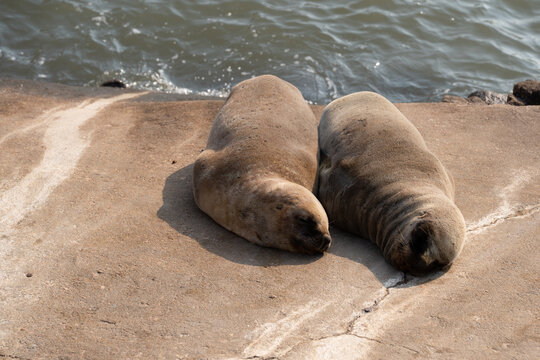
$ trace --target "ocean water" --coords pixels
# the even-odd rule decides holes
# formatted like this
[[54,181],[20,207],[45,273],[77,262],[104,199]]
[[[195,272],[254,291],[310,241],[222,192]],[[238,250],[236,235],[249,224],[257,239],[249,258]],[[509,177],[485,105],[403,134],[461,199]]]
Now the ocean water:
[[95,86],[106,80],[118,78],[133,88],[224,97],[233,85],[244,79],[267,73],[282,77],[300,88],[306,99],[315,103],[325,103],[352,92],[364,90],[376,91],[396,102],[437,102],[446,93],[464,96],[477,89],[488,89],[500,92],[511,92],[513,83],[530,78],[540,79],[540,4],[538,0],[409,1],[389,0],[325,1],[257,0],[227,1],[205,0],[0,0],[0,77],[34,79],[74,85]]

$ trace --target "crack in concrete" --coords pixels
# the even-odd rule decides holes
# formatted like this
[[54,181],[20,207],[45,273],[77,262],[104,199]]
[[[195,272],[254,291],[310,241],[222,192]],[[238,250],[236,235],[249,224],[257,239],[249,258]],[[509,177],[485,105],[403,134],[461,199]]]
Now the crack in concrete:
[[[306,340],[299,343],[282,355],[284,357],[288,355],[291,352],[299,346],[309,342],[316,342],[339,337],[346,336],[352,336],[364,340],[366,340],[377,343],[382,345],[401,348],[415,354],[420,354],[420,352],[414,349],[404,345],[390,342],[386,342],[380,339],[370,337],[356,334],[352,332],[348,331],[346,332],[338,333],[318,338],[311,338]],[[270,358],[254,358],[259,359],[265,360],[274,359],[278,360],[281,358],[274,357]],[[251,357],[246,359],[252,359]]]
[[419,352],[413,349],[406,346],[400,344],[386,343],[379,339],[373,338],[366,336],[357,334],[353,332],[355,325],[365,314],[369,314],[377,311],[380,305],[391,293],[390,289],[397,288],[408,283],[411,279],[407,277],[407,273],[402,273],[402,278],[394,284],[390,286],[385,287],[385,292],[383,296],[378,299],[374,300],[372,305],[366,308],[362,309],[362,314],[355,316],[355,318],[349,322],[345,335],[351,335],[360,338],[376,342],[381,344],[393,346],[398,346],[418,354]]
[[310,340],[313,341],[320,341],[334,337],[343,336],[353,336],[358,338],[378,343],[378,344],[402,348],[416,354],[419,354],[420,352],[412,348],[399,344],[393,343],[389,343],[379,339],[360,335],[350,332],[352,333],[338,334],[324,337],[316,339]]
[[401,275],[401,279],[400,279],[391,285],[385,287],[385,294],[378,299],[374,300],[372,305],[362,309],[362,314],[358,315],[349,323],[348,328],[353,328],[356,321],[366,313],[370,313],[376,310],[381,302],[383,302],[390,293],[390,289],[395,288],[408,283],[410,279],[408,279],[406,274],[402,272]]
[[540,204],[533,204],[531,205],[521,205],[515,206],[511,208],[507,207],[501,207],[496,211],[486,216],[479,220],[475,223],[471,224],[467,227],[467,234],[473,235],[480,233],[501,223],[507,220],[512,219],[527,217],[532,215],[539,211],[540,211]]
[[349,334],[359,338],[364,339],[371,341],[376,342],[383,345],[393,346],[402,348],[416,354],[420,354],[420,352],[414,349],[401,344],[393,343],[387,343],[379,339],[373,338],[368,337],[355,334]]
[[380,306],[391,293],[391,289],[400,287],[402,285],[406,284],[411,280],[405,273],[401,273],[401,278],[390,286],[385,286],[383,295],[373,300],[372,304],[362,309],[361,313],[353,317],[347,324],[344,330],[333,334],[317,338],[309,338],[298,343],[282,354],[282,357],[286,357],[290,353],[300,346],[307,343],[322,341],[343,336],[352,336],[357,338],[374,342],[388,346],[399,347],[415,354],[419,354],[419,351],[401,344],[392,343],[388,343],[380,339],[375,338],[355,333],[354,329],[357,322],[368,314],[372,314],[376,312]]
[[515,171],[510,183],[499,191],[497,195],[501,200],[500,206],[493,212],[485,216],[467,227],[467,234],[472,235],[477,234],[489,229],[506,220],[524,217],[532,215],[540,210],[540,204],[524,205],[510,206],[510,198],[518,192],[536,176],[538,175],[538,171],[531,171],[526,169]]

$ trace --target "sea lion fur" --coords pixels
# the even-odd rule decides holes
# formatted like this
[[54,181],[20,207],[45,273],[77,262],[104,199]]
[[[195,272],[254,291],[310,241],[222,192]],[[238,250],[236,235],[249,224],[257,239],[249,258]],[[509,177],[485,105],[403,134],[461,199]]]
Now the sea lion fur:
[[193,181],[194,198],[199,208],[225,228],[258,245],[311,254],[325,251],[330,245],[331,240],[328,229],[328,219],[321,204],[312,192],[316,182],[318,154],[317,121],[298,89],[291,84],[274,76],[264,75],[240,83],[233,88],[228,98],[216,117],[209,136],[206,150],[201,153],[194,164]]
[[325,108],[319,126],[320,163],[318,196],[326,211],[331,222],[342,228],[377,244],[387,261],[402,270],[419,275],[445,267],[457,257],[463,246],[465,234],[465,223],[461,213],[454,203],[454,188],[453,181],[441,162],[428,149],[421,135],[411,122],[391,103],[380,95],[370,92],[358,92],[336,100]]

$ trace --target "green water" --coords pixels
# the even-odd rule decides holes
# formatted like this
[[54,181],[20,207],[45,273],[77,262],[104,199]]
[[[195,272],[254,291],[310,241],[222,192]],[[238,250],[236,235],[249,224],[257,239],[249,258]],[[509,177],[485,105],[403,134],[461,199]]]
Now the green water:
[[225,1],[119,0],[115,1],[35,0],[0,0],[0,77],[35,79],[75,85],[94,86],[107,79],[118,78],[135,88],[173,92],[224,96],[232,85],[244,79],[266,73],[275,74],[295,84],[311,102],[323,103],[355,91],[368,90],[379,92],[394,101],[439,101],[443,94],[466,95],[476,89],[489,89],[507,93],[517,81],[540,77],[540,4],[539,0],[445,1]]

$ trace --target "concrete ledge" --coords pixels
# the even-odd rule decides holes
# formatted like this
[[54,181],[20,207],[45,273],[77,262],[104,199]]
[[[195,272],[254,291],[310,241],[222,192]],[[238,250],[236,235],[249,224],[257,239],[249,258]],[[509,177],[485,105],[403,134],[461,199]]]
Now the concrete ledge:
[[[449,169],[456,181],[457,201],[468,223],[468,237],[463,253],[449,271],[424,278],[408,278],[385,263],[377,249],[366,241],[334,229],[332,251],[321,257],[301,256],[255,246],[222,229],[196,208],[191,193],[191,164],[205,145],[209,129],[223,100],[198,101],[173,95],[109,89],[80,88],[27,81],[0,80],[0,358],[33,359],[152,359],[268,359],[535,358],[540,351],[538,318],[540,306],[538,293],[540,208],[540,106],[525,107],[448,104],[398,104],[399,108],[419,129],[431,149]],[[312,106],[318,117],[323,106]]]

